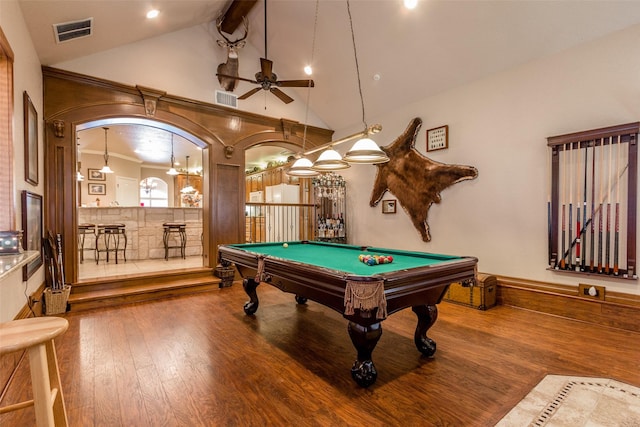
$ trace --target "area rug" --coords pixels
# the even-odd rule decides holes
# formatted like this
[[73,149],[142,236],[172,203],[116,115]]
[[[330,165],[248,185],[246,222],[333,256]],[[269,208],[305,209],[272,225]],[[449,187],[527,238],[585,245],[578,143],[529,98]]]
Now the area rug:
[[640,426],[640,388],[609,379],[597,378],[548,375],[515,407],[498,423],[495,427],[521,427],[525,426],[538,427],[570,427],[585,426],[594,427],[599,426],[636,427]]

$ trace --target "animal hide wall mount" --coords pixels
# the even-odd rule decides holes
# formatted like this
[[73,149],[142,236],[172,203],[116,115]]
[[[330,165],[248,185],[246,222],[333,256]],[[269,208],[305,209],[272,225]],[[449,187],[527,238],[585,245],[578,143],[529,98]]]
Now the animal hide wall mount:
[[427,220],[429,207],[434,203],[440,203],[441,199],[440,192],[458,182],[476,178],[478,174],[477,168],[470,166],[452,165],[436,162],[424,156],[415,149],[415,141],[423,120],[419,118],[414,118],[405,131],[391,144],[381,148],[390,158],[389,162],[376,165],[378,169],[370,201],[370,206],[375,207],[381,200],[386,191],[392,192],[397,198],[400,204],[410,217],[415,228],[419,231],[423,241],[429,242],[431,238]]

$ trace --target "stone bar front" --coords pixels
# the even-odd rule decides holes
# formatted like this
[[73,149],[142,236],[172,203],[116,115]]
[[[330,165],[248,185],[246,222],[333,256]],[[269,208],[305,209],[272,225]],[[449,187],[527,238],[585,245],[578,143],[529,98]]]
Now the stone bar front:
[[[186,244],[186,256],[202,256],[202,228],[203,214],[200,208],[120,207],[78,207],[78,224],[88,223],[95,224],[111,224],[120,223],[126,226],[127,245],[126,256],[127,260],[164,259],[163,228],[163,223],[174,222],[185,223],[187,239]],[[84,246],[93,248],[94,242],[87,238]],[[87,251],[84,257],[94,259]],[[177,252],[173,251],[169,254],[174,257]]]

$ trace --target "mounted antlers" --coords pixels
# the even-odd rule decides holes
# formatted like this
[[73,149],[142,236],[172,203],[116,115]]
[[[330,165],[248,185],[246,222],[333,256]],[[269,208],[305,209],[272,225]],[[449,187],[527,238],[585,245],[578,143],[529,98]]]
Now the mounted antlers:
[[246,39],[248,35],[248,21],[243,17],[244,35],[236,40],[231,40],[222,32],[221,27],[224,16],[220,16],[216,21],[216,27],[219,33],[225,40],[216,40],[219,46],[227,49],[227,61],[218,65],[217,70],[217,74],[218,80],[222,88],[226,91],[233,92],[237,85],[238,81],[238,50],[244,47]]

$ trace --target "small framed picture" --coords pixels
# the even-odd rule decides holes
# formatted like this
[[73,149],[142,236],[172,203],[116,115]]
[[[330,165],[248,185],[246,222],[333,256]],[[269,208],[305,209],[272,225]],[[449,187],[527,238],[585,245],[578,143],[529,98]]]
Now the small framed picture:
[[427,152],[432,151],[444,149],[448,149],[448,125],[447,125],[427,130]]
[[106,193],[106,184],[98,183],[88,183],[88,194],[91,195],[105,195]]
[[106,181],[106,174],[102,172],[98,169],[90,169],[89,167],[88,172],[88,180],[97,181]]
[[394,199],[390,199],[386,200],[382,200],[382,213],[385,214],[395,214],[396,212],[396,200]]
[[37,185],[39,181],[38,172],[38,129],[37,112],[27,92],[23,91],[24,117],[24,146],[25,176],[25,181],[29,182],[30,184]]
[[23,249],[30,251],[37,251],[41,253],[37,258],[23,267],[23,280],[28,280],[39,267],[43,264],[42,253],[43,217],[43,199],[40,195],[23,190],[22,193],[22,217],[23,239]]

